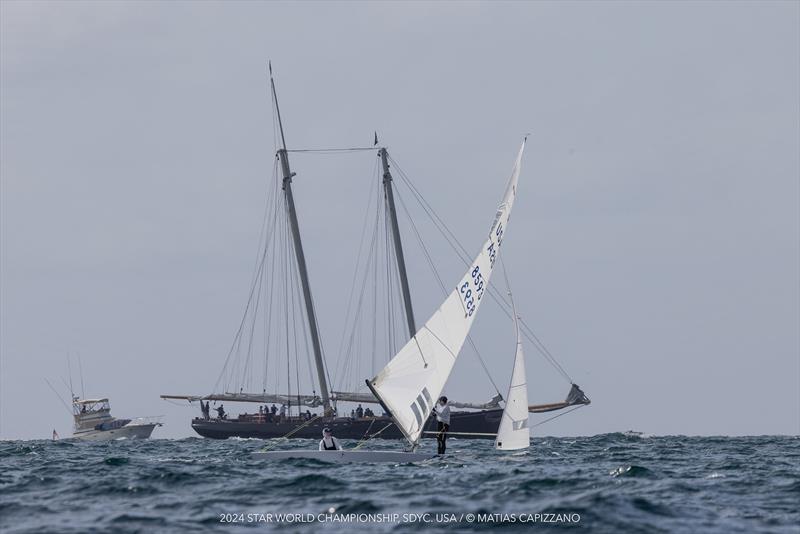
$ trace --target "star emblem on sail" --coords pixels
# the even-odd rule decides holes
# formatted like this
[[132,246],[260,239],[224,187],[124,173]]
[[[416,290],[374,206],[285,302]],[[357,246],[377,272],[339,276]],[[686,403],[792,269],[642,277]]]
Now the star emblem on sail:
[[368,387],[392,417],[395,423],[412,446],[417,445],[424,429],[424,425],[441,393],[470,330],[481,302],[488,292],[488,286],[509,220],[515,198],[525,144],[524,140],[518,152],[502,201],[499,205],[488,236],[481,249],[468,270],[442,304],[429,319],[374,378],[366,381]]

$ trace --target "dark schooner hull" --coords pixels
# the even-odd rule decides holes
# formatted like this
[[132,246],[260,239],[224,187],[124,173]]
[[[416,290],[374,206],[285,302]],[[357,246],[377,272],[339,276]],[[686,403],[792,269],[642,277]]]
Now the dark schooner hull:
[[[357,419],[343,418],[319,418],[298,429],[304,422],[295,420],[283,422],[268,422],[264,417],[246,415],[236,419],[227,420],[195,418],[192,422],[192,428],[201,436],[214,439],[226,439],[231,437],[268,439],[283,437],[293,433],[288,438],[309,439],[321,439],[323,427],[331,428],[333,435],[340,439],[361,439],[375,434],[381,431],[375,438],[386,439],[403,439],[403,435],[389,417],[374,417]],[[450,432],[452,436],[467,439],[494,439],[503,413],[503,409],[495,409],[470,412],[451,412]],[[431,417],[426,424],[426,431],[436,432],[435,418]],[[423,437],[434,437],[432,433]]]

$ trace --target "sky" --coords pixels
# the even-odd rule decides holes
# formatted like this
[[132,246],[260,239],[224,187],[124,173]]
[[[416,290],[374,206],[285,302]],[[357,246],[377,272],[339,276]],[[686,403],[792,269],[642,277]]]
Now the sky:
[[[158,395],[211,393],[245,307],[276,147],[265,64],[272,60],[289,148],[371,146],[373,131],[468,250],[477,250],[491,222],[522,137],[530,132],[518,193],[502,252],[520,313],[590,398],[591,406],[533,428],[534,435],[586,435],[631,430],[652,434],[723,435],[800,434],[800,5],[796,2],[302,2],[0,2],[0,439],[37,439],[71,432],[71,418],[46,380],[66,398],[67,358],[71,358],[73,387],[78,391],[80,358],[86,396],[109,396],[115,416],[165,415],[155,437],[193,436],[189,423],[197,407],[162,401]],[[328,365],[334,366],[375,154],[332,156],[293,155],[294,191]],[[472,332],[501,390],[510,376],[514,329],[501,313],[486,306]],[[474,355],[463,352],[444,392],[452,399],[481,402],[494,394]],[[560,401],[570,386],[534,350],[526,346],[530,402]],[[420,248],[409,245],[406,256],[419,323],[441,303]],[[461,278],[464,267],[431,235],[433,254],[447,286]]]

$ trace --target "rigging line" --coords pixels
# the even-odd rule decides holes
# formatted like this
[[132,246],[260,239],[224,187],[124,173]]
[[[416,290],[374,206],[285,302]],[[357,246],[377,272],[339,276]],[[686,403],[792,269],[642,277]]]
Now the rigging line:
[[392,237],[391,222],[389,212],[385,209],[385,219],[387,246],[387,253],[386,257],[387,267],[387,294],[389,297],[388,307],[390,314],[391,340],[392,342],[390,355],[396,354],[398,350],[399,336],[397,326],[400,314],[399,307],[396,303],[399,299],[399,281],[398,283],[399,274],[395,268],[396,264],[394,243]]
[[[267,230],[267,221],[269,218],[269,212],[270,204],[268,200],[264,210],[258,241],[258,248],[259,252],[256,256],[256,262],[251,283],[255,285],[255,305],[251,313],[252,320],[250,324],[250,334],[248,337],[248,344],[241,380],[238,384],[240,392],[244,385],[249,386],[248,372],[251,366],[253,353],[252,348],[256,322],[258,318],[258,312],[261,300],[261,290],[264,278],[264,267],[266,256],[266,245],[271,236]],[[262,242],[265,245],[262,252]],[[236,387],[235,378],[232,378]],[[273,166],[273,173],[275,170],[275,166]]]
[[391,235],[391,221],[389,211],[386,209],[387,245],[387,265],[390,275],[389,286],[388,290],[391,297],[390,307],[392,319],[391,323],[392,327],[392,354],[396,354],[400,340],[404,339],[405,335],[398,332],[403,330],[398,328],[398,321],[405,317],[405,308],[394,303],[402,300],[399,277],[399,272],[394,268],[397,264],[397,253],[393,239],[390,239]]
[[[263,251],[260,255],[260,259],[256,276],[257,280],[256,301],[253,309],[245,363],[240,384],[240,386],[245,386],[250,390],[252,383],[253,342],[255,335],[262,295],[262,289],[264,285],[266,259],[268,247],[273,233],[267,229],[266,235],[264,235],[269,217],[269,213],[270,203],[268,202],[264,215],[261,232],[263,236]],[[262,238],[260,236],[259,241],[259,247],[261,247]],[[276,165],[272,170],[276,171]]]
[[49,381],[49,380],[45,378],[45,380],[47,384],[53,392],[59,399],[62,403],[69,414],[72,415],[72,411],[69,407],[67,403],[65,402],[61,396]]
[[[433,220],[434,216],[443,225],[445,230],[454,238],[455,244],[450,240],[441,228],[440,229],[434,219],[434,223],[453,249],[461,258],[465,265],[469,265],[469,258],[461,255],[455,245],[456,243],[466,256],[466,250],[463,246],[430,206],[416,189],[400,168],[399,173],[406,183],[418,197],[418,202],[424,202],[423,208]],[[560,364],[524,320],[519,320],[523,327],[523,334],[545,358],[568,382],[572,383],[573,381]],[[488,285],[490,295],[500,306],[509,318],[511,316],[510,305],[494,286]]]
[[[412,228],[423,251],[428,264],[435,276],[441,289],[443,296],[447,297],[448,293],[423,240],[399,191],[395,190],[395,195],[400,201],[401,207],[411,223]],[[501,395],[499,388],[493,379],[484,360],[471,335],[469,333],[466,338],[478,359],[487,377],[497,393]]]
[[381,236],[382,252],[380,257],[381,265],[381,279],[379,287],[382,289],[383,305],[383,315],[385,323],[384,337],[385,349],[387,357],[390,358],[394,354],[393,350],[391,318],[390,293],[390,268],[387,259],[389,253],[388,248],[390,244],[388,237],[386,222],[385,206],[382,202],[382,232]]
[[451,236],[453,240],[460,248],[464,255],[463,259],[469,263],[469,254],[465,247],[461,244],[455,235],[438,215],[433,208],[427,201],[396,161],[387,155],[389,159],[407,185],[414,193],[423,207],[435,221],[439,221],[443,229]]
[[[217,390],[218,387],[223,380],[226,372],[230,372],[232,375],[236,373],[232,370],[228,370],[228,366],[238,344],[241,340],[241,335],[247,319],[256,286],[257,275],[254,274],[249,293],[247,303],[238,328],[219,376],[214,386],[213,390]],[[266,254],[266,250],[263,257],[259,268],[263,268],[264,257]],[[277,164],[273,168],[273,177],[277,171]]]
[[84,382],[82,370],[82,361],[80,353],[78,353],[79,372],[80,376],[81,388],[81,393],[83,398],[86,398],[85,393]]
[[[374,229],[370,237],[370,251],[364,264],[364,282],[362,282],[358,300],[354,312],[352,308],[352,297],[355,293],[356,283],[361,264],[360,259],[366,233],[368,216],[370,211],[374,186],[371,181],[366,212],[362,230],[362,234],[356,266],[351,288],[351,294],[348,300],[348,312],[346,316],[344,329],[338,352],[337,365],[334,376],[338,383],[345,381],[351,367],[352,362],[353,346],[361,313],[361,305],[372,260],[372,251],[374,247],[375,235]],[[352,313],[352,327],[350,320]],[[373,169],[373,175],[375,170],[376,164]],[[347,344],[345,349],[346,340]]]
[[274,326],[274,348],[276,353],[273,376],[274,384],[273,391],[279,391],[282,364],[283,346],[283,323],[286,319],[286,313],[285,296],[287,280],[286,269],[287,254],[291,254],[287,241],[288,227],[287,215],[288,209],[286,202],[285,195],[281,195],[284,197],[281,201],[282,212],[277,219],[277,228],[278,234],[274,252],[277,257],[279,285],[275,301],[275,309],[279,319]]
[[[313,394],[316,395],[315,384],[312,373],[312,353],[309,349],[309,341],[310,333],[307,324],[307,315],[302,305],[302,299],[300,283],[291,284],[294,289],[293,294],[293,304],[299,312],[302,329],[302,337],[304,345],[307,365],[306,365],[309,375],[309,383],[312,389]],[[295,256],[293,256],[292,264],[296,268],[292,270],[293,275],[299,271],[299,266]],[[295,350],[298,351],[296,336],[297,328],[293,317],[293,326],[295,330]],[[299,354],[296,354],[296,366],[299,366]],[[299,375],[297,379],[298,395],[300,391]]]
[[367,196],[368,200],[367,208],[365,212],[364,220],[362,224],[362,230],[360,238],[358,251],[356,257],[356,267],[354,271],[345,317],[345,328],[340,342],[338,354],[341,357],[349,319],[350,317],[353,296],[355,292],[355,288],[361,260],[361,254],[365,240],[368,217],[370,213],[370,207],[372,202],[373,192],[376,180],[373,180],[378,162],[376,158],[374,164],[370,182],[370,188]]
[[368,436],[360,441],[352,450],[358,450],[362,446],[368,441],[376,437],[395,423],[390,422],[375,433]]
[[[271,90],[271,82],[268,89],[271,105],[272,114],[273,134],[273,144],[274,148],[273,153],[277,153],[278,147],[277,141],[278,133],[278,128],[276,115],[276,103],[273,94]],[[270,77],[271,79],[271,72]]]
[[346,148],[328,148],[306,149],[290,149],[286,152],[295,153],[332,153],[370,151],[375,150],[374,147],[348,147]]
[[[374,254],[373,261],[372,278],[372,301],[373,305],[371,317],[372,334],[371,353],[370,361],[371,367],[371,376],[375,376],[375,357],[377,352],[377,348],[378,300],[378,252],[379,244],[377,243],[381,204],[380,199],[380,193],[376,197],[376,204],[375,219],[373,233],[375,244],[370,254]],[[354,384],[361,384],[361,381],[354,381]],[[366,283],[366,275],[365,277],[365,285]]]
[[[335,384],[332,380],[328,369],[327,360],[327,356],[325,350],[325,346],[323,337],[318,321],[315,321],[317,327],[317,331],[320,342],[320,350],[322,358],[323,370],[325,374],[327,381],[330,385],[329,390],[333,388]],[[311,298],[312,304],[315,310],[317,309],[313,294],[312,294]]]
[[[364,269],[364,281],[362,282],[361,289],[356,307],[356,311],[353,315],[353,322],[351,332],[348,340],[349,342],[345,353],[346,357],[347,363],[343,368],[342,377],[347,376],[348,368],[354,367],[352,365],[354,351],[353,347],[357,333],[357,327],[359,326],[362,313],[364,296],[366,292],[367,280],[374,258],[375,241],[377,232],[373,232],[370,245],[370,252],[367,258],[367,262]],[[340,358],[342,354],[340,351]]]
[[555,419],[568,414],[578,409],[583,408],[586,404],[582,404],[576,406],[569,410],[556,415],[551,417],[531,426],[530,428],[537,427]]
[[73,397],[73,400],[75,396],[74,393],[74,389],[72,383],[71,369],[70,356],[68,352],[67,357],[68,368],[69,382],[69,387],[72,399]]
[[287,245],[287,255],[284,263],[286,276],[285,277],[286,285],[284,289],[285,315],[286,319],[285,323],[286,345],[287,379],[287,396],[291,398],[290,361],[289,326],[289,287],[291,284],[292,273],[290,264],[293,247],[293,241],[289,236],[289,228],[287,223],[287,228],[285,237]]
[[[300,412],[300,393],[299,370],[299,352],[297,339],[296,312],[300,307],[299,304],[299,300],[294,299],[299,296],[295,290],[292,295],[293,311],[292,315],[293,335],[295,355],[295,367],[296,389],[298,397],[298,415]],[[305,340],[305,328],[303,331],[303,337]],[[302,316],[301,321],[302,323]]]
[[[272,316],[275,303],[274,295],[275,263],[277,255],[275,251],[276,246],[274,239],[272,242],[272,248],[269,291],[269,297],[268,311],[265,315],[265,332],[264,377],[262,386],[264,391],[266,391],[268,383],[269,355],[271,335]],[[277,180],[274,180],[274,192],[276,196],[273,212],[273,234],[278,226],[278,216],[279,196]],[[265,253],[268,253],[267,248],[265,248]]]
[[[272,303],[271,296],[271,284],[273,277],[270,276],[269,286],[270,288],[267,292],[264,312],[265,328],[264,332],[265,346],[269,335],[266,325],[268,322],[268,318],[271,313],[271,307]],[[263,390],[266,391],[266,373],[268,352],[264,352],[264,372],[261,385]],[[269,186],[267,190],[268,200],[268,206],[273,205],[270,201],[274,197],[270,194],[271,190]],[[265,214],[265,224],[270,217],[271,211]],[[265,255],[267,254],[268,248],[267,244],[265,242],[263,250]],[[273,174],[275,169],[275,162],[273,168]],[[273,181],[271,179],[270,185],[271,187]],[[274,230],[274,224],[270,227]],[[254,319],[254,325],[256,320]]]
[[252,322],[250,330],[244,368],[242,374],[240,385],[245,386],[249,389],[251,384],[249,373],[252,365],[253,347],[253,342],[256,329],[256,324],[258,317],[258,313],[260,306],[264,276],[262,268],[261,272],[261,276],[259,276],[258,287],[256,294],[256,300],[252,316]]
[[284,441],[289,439],[293,435],[300,430],[313,422],[321,417],[321,415],[316,415],[283,436],[276,439],[276,441],[271,444],[263,449],[263,451],[268,451],[272,449]]
[[[400,193],[396,190],[396,196],[400,201],[402,207],[412,226],[412,228],[425,255],[426,259],[438,282],[442,291],[442,294],[446,297],[448,293],[428,251],[412,217]],[[478,359],[487,377],[492,385],[495,389],[498,395],[502,395],[498,387],[490,373],[486,364],[471,335],[467,334],[467,339],[470,345]]]
[[[424,210],[432,220],[437,228],[451,247],[465,264],[469,267],[470,261],[467,251],[454,234],[425,199],[398,164],[388,156],[403,181],[410,189]],[[563,367],[555,358],[524,320],[520,320],[523,334],[545,358],[568,382],[573,383],[572,379]],[[490,284],[488,288],[491,296],[500,306],[508,317],[512,317],[508,309],[510,305],[500,293]]]
[[[287,285],[290,302],[290,312],[287,318],[287,323],[291,320],[291,337],[293,341],[295,360],[295,365],[297,368],[297,321],[296,323],[297,308],[295,300],[295,277],[296,261],[292,261],[290,256],[290,273],[289,277],[290,281]],[[291,343],[287,343],[287,380],[289,383],[289,387],[291,387],[290,381],[291,349]],[[289,390],[289,402],[291,402],[291,388]],[[291,415],[290,408],[286,414]],[[287,337],[289,331],[287,329]]]
[[395,196],[399,199],[401,206],[411,225],[413,231],[423,251],[425,257],[445,297],[449,294],[436,268],[431,255],[426,247],[419,231],[404,201],[402,196],[399,191],[395,191]]

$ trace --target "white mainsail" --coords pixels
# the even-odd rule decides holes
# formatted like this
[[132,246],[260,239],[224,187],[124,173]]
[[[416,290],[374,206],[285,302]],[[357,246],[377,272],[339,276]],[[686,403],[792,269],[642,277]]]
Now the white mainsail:
[[515,358],[511,381],[506,399],[506,403],[495,442],[495,448],[502,450],[515,450],[530,447],[530,442],[527,387],[524,356],[516,311],[514,311],[514,320],[516,331],[516,347]]
[[515,197],[525,143],[524,140],[518,153],[503,199],[498,208],[487,239],[471,266],[441,306],[415,335],[389,362],[379,374],[366,383],[392,416],[396,424],[410,443],[415,446],[420,438],[426,422],[449,376],[474,320],[479,306],[488,289],[488,285],[504,236]]

